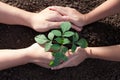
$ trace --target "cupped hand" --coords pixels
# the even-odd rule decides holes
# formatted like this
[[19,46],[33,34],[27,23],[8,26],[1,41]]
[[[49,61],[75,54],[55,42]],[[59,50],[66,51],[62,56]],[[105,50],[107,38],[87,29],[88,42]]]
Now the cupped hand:
[[49,64],[52,59],[53,61],[53,57],[51,53],[52,52],[45,52],[44,47],[40,46],[38,43],[34,43],[34,44],[27,48],[28,52],[28,56],[30,57],[30,61],[28,62],[33,63],[46,68],[50,68]]
[[69,59],[65,62],[64,62],[61,64],[57,66],[50,68],[53,70],[61,69],[67,67],[72,67],[77,66],[87,58],[88,56],[87,51],[86,53],[85,49],[83,49],[79,47],[78,47],[74,53],[70,52],[71,53],[66,53],[70,55],[67,55]]

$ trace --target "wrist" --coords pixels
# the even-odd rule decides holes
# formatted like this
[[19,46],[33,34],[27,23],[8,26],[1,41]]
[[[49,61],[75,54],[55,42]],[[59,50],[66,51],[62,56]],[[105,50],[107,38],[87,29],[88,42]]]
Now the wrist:
[[83,14],[83,26],[87,25],[88,23],[89,25],[88,18],[88,14]]
[[85,14],[80,14],[80,17],[79,15],[77,22],[80,24],[77,26],[83,26],[87,25],[87,15]]
[[92,58],[92,49],[90,47],[86,47],[88,48],[85,48],[85,51],[88,58]]
[[31,51],[29,48],[25,48],[22,50],[24,54],[24,58],[25,58],[27,63],[31,63],[31,62],[33,59],[31,55],[32,52]]
[[25,19],[25,26],[32,28],[33,28],[33,20],[34,22],[33,18],[36,13],[29,12],[25,15],[27,15]]

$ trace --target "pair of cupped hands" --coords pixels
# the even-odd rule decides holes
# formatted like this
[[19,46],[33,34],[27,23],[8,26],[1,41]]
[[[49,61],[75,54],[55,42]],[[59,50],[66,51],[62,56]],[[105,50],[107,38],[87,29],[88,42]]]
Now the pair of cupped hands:
[[[52,6],[50,7],[49,7],[45,9],[38,13],[33,13],[33,17],[32,15],[30,22],[31,20],[31,28],[35,30],[36,31],[40,32],[44,32],[49,30],[52,29],[59,28],[61,23],[65,21],[68,21],[72,23],[72,28],[76,30],[77,31],[81,31],[83,26],[85,25],[85,15],[82,14],[76,10],[72,8],[66,7],[56,6]],[[76,50],[75,53],[69,53],[67,52],[66,54],[68,58],[68,60],[59,65],[54,67],[50,67],[49,64],[50,61],[53,60],[53,56],[52,56],[51,52],[45,52],[44,47],[43,47],[36,43],[34,43],[34,44],[27,48],[26,49],[28,52],[27,56],[29,57],[29,63],[34,63],[40,66],[47,68],[51,68],[53,70],[61,69],[61,68],[77,66],[78,65],[84,60],[88,57],[87,52],[86,53],[85,49],[81,49],[79,46]]]

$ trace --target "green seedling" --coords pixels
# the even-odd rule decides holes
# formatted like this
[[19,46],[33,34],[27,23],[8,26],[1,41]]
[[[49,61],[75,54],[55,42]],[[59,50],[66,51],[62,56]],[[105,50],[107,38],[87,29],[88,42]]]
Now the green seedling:
[[[64,54],[70,49],[72,49],[70,50],[74,53],[78,45],[79,46],[82,48],[86,48],[88,45],[87,41],[85,40],[87,39],[81,38],[80,38],[77,32],[70,31],[71,25],[71,23],[69,22],[63,22],[60,27],[61,28],[57,30],[53,30],[49,32],[47,36],[43,35],[45,34],[40,34],[35,37],[35,40],[38,44],[43,45],[44,45],[45,49],[45,51],[49,51],[50,50],[52,51],[52,55],[54,58],[54,60],[53,60],[48,64],[53,67],[54,66],[56,66],[60,64],[60,63],[68,60],[67,56]],[[66,45],[71,45],[71,48],[66,47],[68,46]]]

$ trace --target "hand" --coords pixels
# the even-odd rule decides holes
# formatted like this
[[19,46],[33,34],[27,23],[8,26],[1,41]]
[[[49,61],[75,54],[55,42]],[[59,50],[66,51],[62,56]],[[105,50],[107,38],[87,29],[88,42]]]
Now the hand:
[[[32,17],[30,18],[32,18],[31,21],[31,25],[33,29],[39,32],[44,32],[54,28],[59,28],[61,23],[64,21],[67,21],[68,19],[68,17],[62,15],[55,11],[53,11],[48,8],[47,8],[43,10],[39,13],[34,13]],[[72,25],[72,26],[75,30],[80,31],[80,29],[74,25]]]
[[[67,53],[68,59],[69,57],[68,61],[64,62],[61,64],[55,67],[50,68],[53,70],[62,69],[60,68],[70,67],[77,66],[87,58],[88,56],[87,51],[86,53],[85,49],[83,49],[79,47],[78,47],[75,52],[76,53],[69,52],[71,53]],[[69,54],[71,55],[68,55]]]
[[85,25],[85,15],[82,14],[76,10],[72,8],[67,7],[53,6],[48,8],[51,10],[56,11],[60,13],[61,15],[66,16],[67,16],[69,21],[73,23],[75,25],[81,28]]
[[45,52],[44,47],[40,46],[38,43],[34,43],[33,45],[27,48],[28,52],[28,54],[26,54],[30,57],[30,61],[28,62],[33,63],[46,68],[50,68],[49,63],[52,59],[53,61],[53,57],[51,53],[52,52]]
[[[47,8],[43,10],[39,13],[34,13],[32,17],[30,18],[32,18],[31,21],[31,25],[33,29],[39,32],[44,32],[54,28],[59,28],[61,23],[64,21],[67,21],[68,20],[67,17],[62,15],[55,11],[49,10],[49,8]],[[75,26],[73,26],[75,29],[79,31],[79,28]]]

